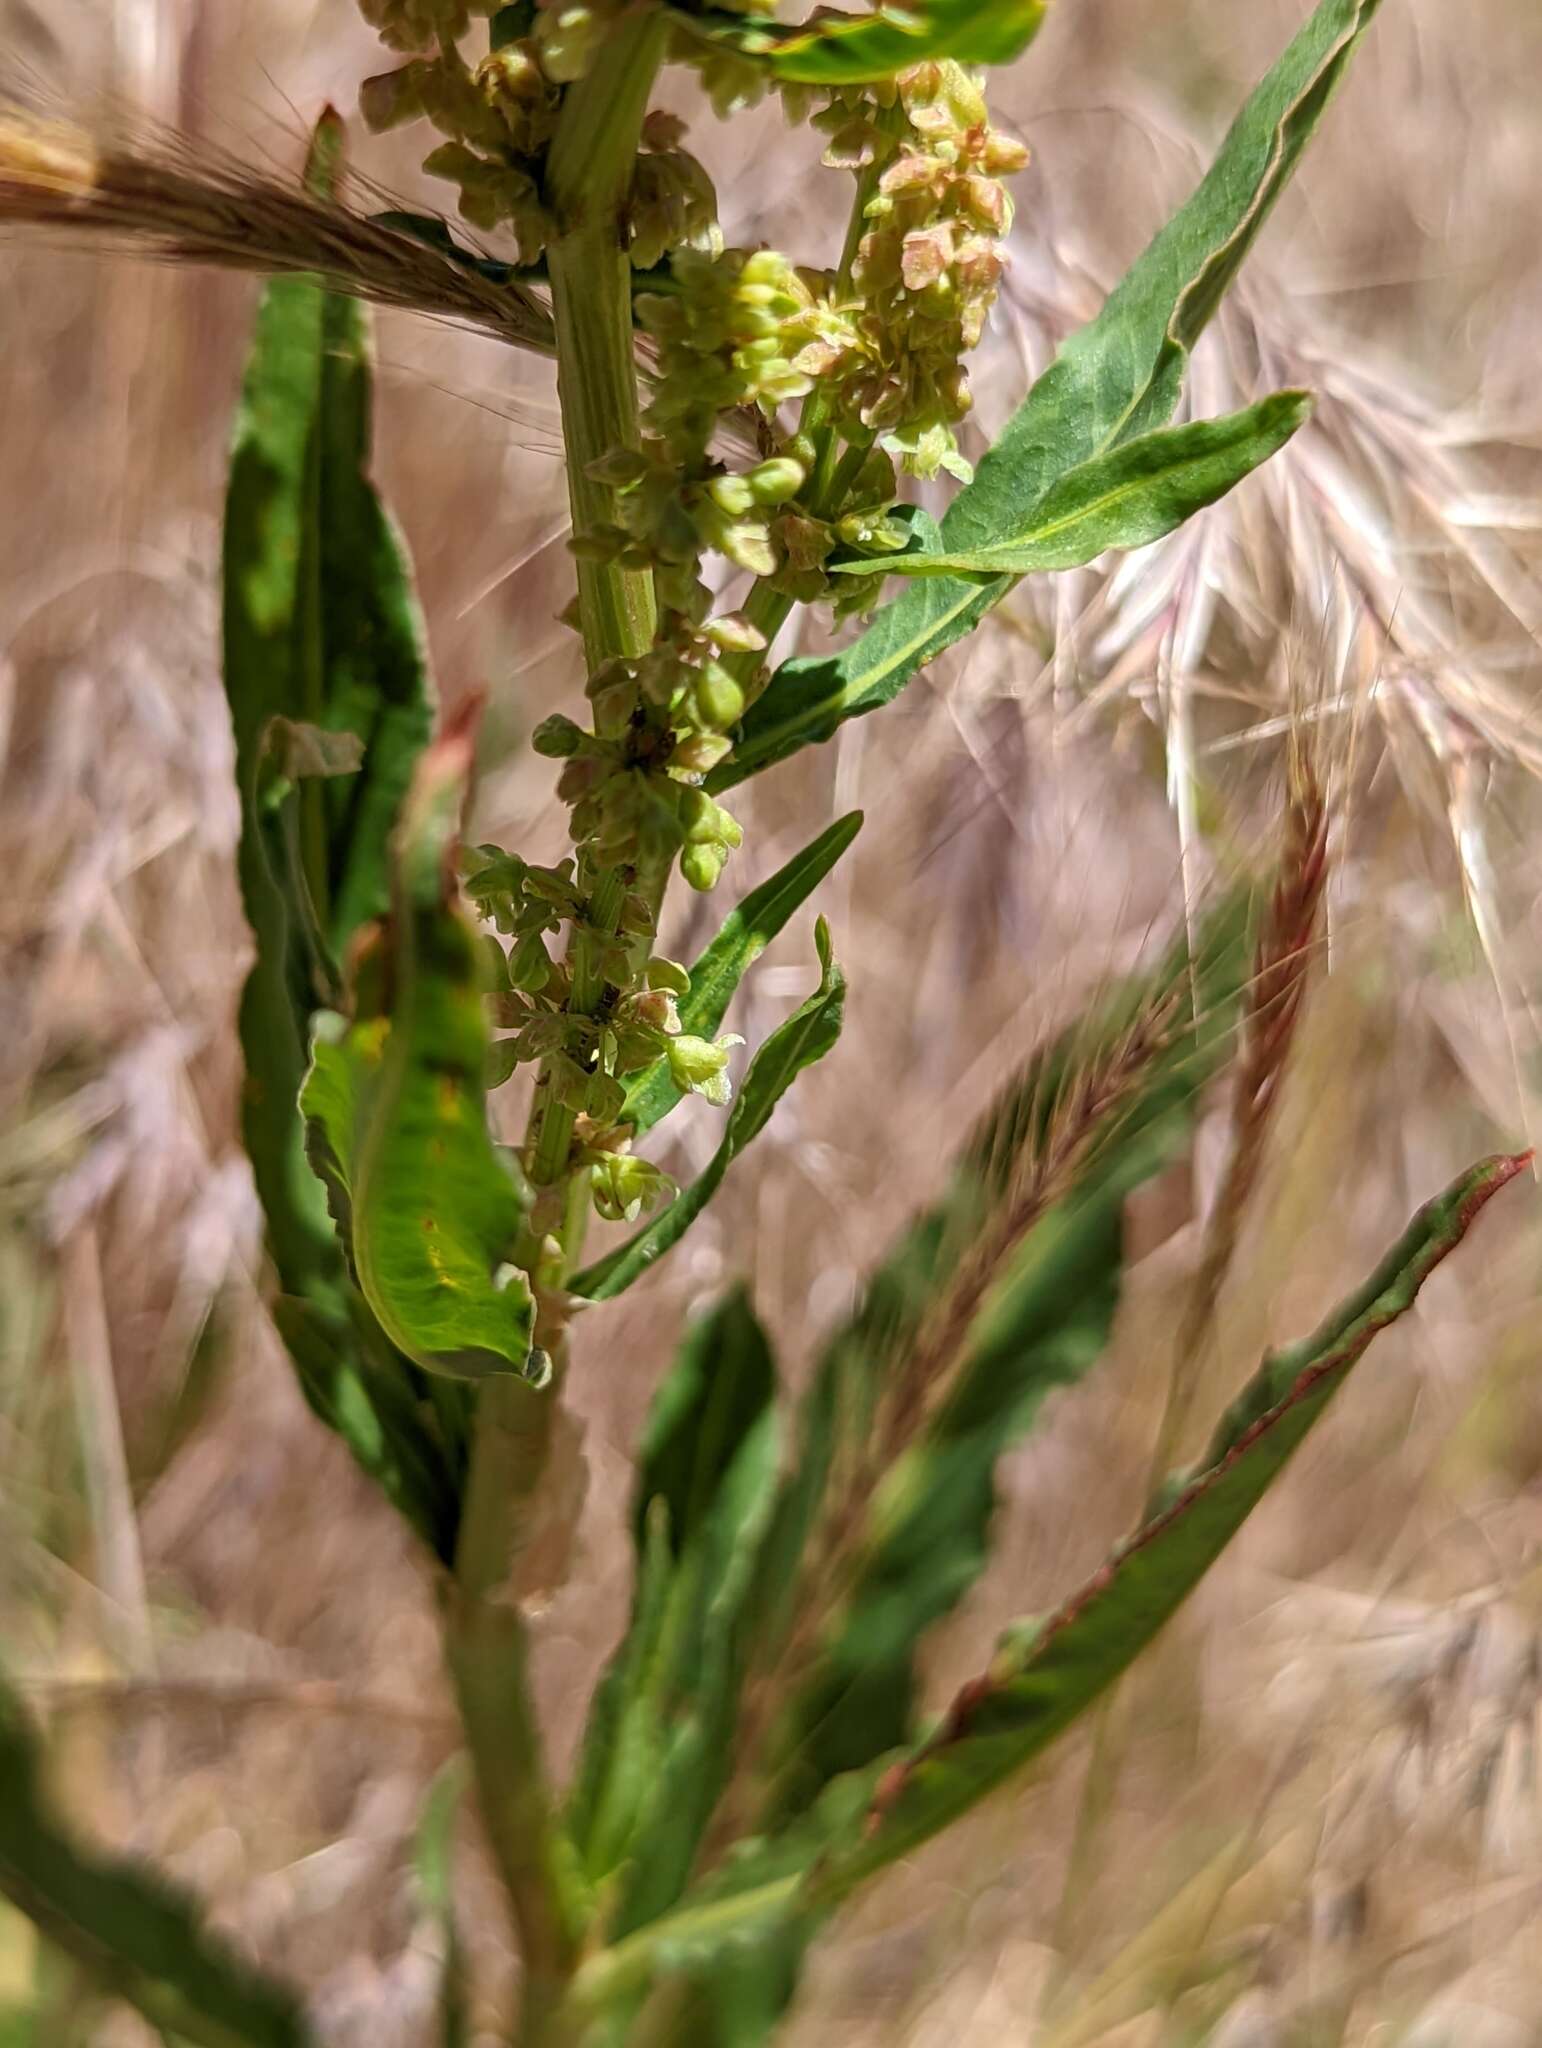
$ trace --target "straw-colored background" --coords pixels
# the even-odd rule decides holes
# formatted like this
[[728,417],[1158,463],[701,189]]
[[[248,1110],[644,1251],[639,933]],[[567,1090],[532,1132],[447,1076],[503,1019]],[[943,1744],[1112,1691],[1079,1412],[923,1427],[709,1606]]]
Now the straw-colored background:
[[[1203,776],[1205,823],[1268,860],[1286,706],[1310,702],[1346,807],[1336,832],[1329,973],[1317,986],[1262,1193],[1203,1368],[1207,1413],[1271,1339],[1297,1333],[1362,1272],[1411,1207],[1472,1155],[1526,1133],[1535,1076],[1537,626],[1542,19],[1527,0],[1389,0],[1356,74],[1197,369],[1203,408],[1291,379],[1326,391],[1321,417],[1267,478],[1115,583],[1092,571],[1022,595],[988,637],[840,740],[775,772],[742,804],[748,838],[715,903],[677,904],[668,951],[689,958],[721,909],[841,808],[866,807],[864,838],[821,897],[853,982],[846,1040],[794,1094],[670,1268],[580,1335],[574,1397],[587,1422],[589,1501],[581,1555],[540,1622],[540,1683],[560,1760],[625,1605],[628,1446],[688,1304],[745,1270],[794,1379],[873,1254],[929,1189],[963,1125],[1044,1027],[1182,914],[1179,826],[1163,788],[1167,749]],[[231,873],[235,821],[215,654],[219,474],[252,287],[43,246],[0,253],[0,1632],[60,1743],[62,1792],[91,1827],[161,1858],[260,1954],[309,1986],[327,2044],[427,2044],[434,1955],[407,1873],[422,1790],[451,1747],[429,1584],[388,1511],[304,1411],[258,1311],[257,1218],[234,1131],[233,1005],[247,950]],[[1061,1907],[1084,1753],[1067,1743],[1036,1778],[890,1880],[819,1951],[798,2012],[803,2044],[1520,2048],[1542,2041],[1538,1540],[1542,1538],[1541,1205],[1527,1182],[1371,1359],[1314,1447],[1125,1695],[1124,1765],[1092,1871]],[[486,681],[494,694],[477,832],[553,853],[562,840],[543,765],[507,748],[575,690],[550,373],[451,330],[381,319],[380,468],[417,559],[443,695]],[[1030,140],[1012,284],[982,356],[980,417],[989,427],[1184,191],[1230,109],[1305,11],[1305,0],[1068,0],[996,102]],[[379,62],[345,0],[0,0],[4,84],[76,109],[102,103],[236,156],[294,164],[305,122]],[[995,1566],[927,1653],[935,1697],[977,1665],[999,1628],[1089,1567],[1135,1511],[1225,1115],[1205,1115],[1196,1163],[1140,1197],[1131,1280],[1112,1357],[1008,1463]],[[828,257],[846,190],[765,111],[727,133],[698,122],[730,237]],[[0,1919],[0,2007],[42,1986],[48,2044],[141,2042],[133,2024],[90,2013],[16,1923]],[[807,920],[768,955],[732,1020],[754,1043],[810,982]],[[468,1914],[489,2028],[509,1985],[501,1923],[467,1845]],[[713,1112],[693,1104],[665,1162],[687,1172],[713,1144]],[[400,139],[359,159],[396,190],[421,191]]]

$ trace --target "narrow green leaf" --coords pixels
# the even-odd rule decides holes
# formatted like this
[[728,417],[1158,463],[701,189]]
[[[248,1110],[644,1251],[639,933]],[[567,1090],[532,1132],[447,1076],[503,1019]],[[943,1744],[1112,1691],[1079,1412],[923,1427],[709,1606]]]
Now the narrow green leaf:
[[42,1761],[35,1736],[19,1703],[0,1679],[0,1891],[57,1947],[74,1959],[101,1990],[132,2005],[153,2027],[206,2048],[305,2048],[310,2038],[297,2000],[284,1988],[260,1976],[199,1926],[191,1902],[155,1873],[78,1845],[61,1824],[44,1795]]
[[1524,1169],[1528,1158],[1503,1156],[1484,1161],[1420,1211],[1371,1278],[1309,1338],[1271,1357],[1225,1418],[1198,1472],[1175,1484],[1167,1501],[1093,1578],[1021,1644],[1007,1648],[984,1675],[961,1691],[935,1735],[887,1775],[862,1834],[813,1873],[807,1889],[832,1904],[877,1870],[912,1851],[1017,1772],[1078,1718],[1133,1661],[1193,1590],[1283,1469],[1375,1336],[1409,1310],[1430,1273],[1459,1244],[1490,1198]]
[[[937,1321],[961,1319],[945,1382],[932,1390],[929,1421],[914,1430],[863,1501],[843,1555],[843,1596],[826,1610],[813,1666],[785,1706],[762,1756],[768,1823],[804,1810],[825,1781],[915,1737],[915,1653],[924,1633],[962,1599],[986,1564],[1000,1455],[1032,1427],[1049,1393],[1087,1373],[1105,1351],[1123,1285],[1125,1201],[1189,1142],[1199,1091],[1226,1055],[1248,963],[1248,897],[1242,892],[1213,916],[1194,959],[1181,943],[1150,973],[1134,978],[1030,1062],[995,1105],[955,1170],[943,1199],[909,1227],[872,1279],[856,1314],[827,1347],[805,1403],[798,1457],[785,1482],[762,1561],[757,1643],[766,1661],[801,1617],[797,1603],[811,1584],[799,1565],[813,1530],[845,1512],[874,1432]],[[1084,1124],[1051,1206],[1013,1222],[1020,1190],[1053,1133]],[[1146,1045],[1123,1084],[1115,1080],[1139,1027]],[[981,1247],[994,1244],[989,1269],[980,1269]]]
[[[1127,273],[1096,318],[1065,345],[947,511],[938,552],[972,552],[1020,529],[1045,493],[1066,472],[1169,421],[1178,400],[1189,355],[1294,171],[1381,0],[1324,0],[1245,105],[1200,187]],[[833,734],[846,719],[863,715],[891,701],[918,670],[968,633],[1013,587],[1010,575],[982,584],[923,577],[882,610],[855,643],[835,655],[797,658],[783,664],[744,719],[732,756],[709,782],[720,791]]]
[[611,1299],[630,1286],[679,1241],[712,1197],[734,1159],[763,1130],[775,1106],[799,1073],[825,1056],[835,1044],[842,1028],[846,983],[831,954],[828,931],[821,919],[815,933],[822,971],[820,984],[812,996],[769,1036],[750,1063],[737,1100],[729,1112],[723,1141],[701,1175],[628,1242],[574,1277],[569,1286],[574,1295],[594,1301]]
[[[387,834],[433,720],[421,625],[400,545],[369,479],[371,374],[367,316],[360,304],[303,276],[276,280],[264,294],[237,420],[226,505],[224,559],[224,677],[234,730],[243,815],[240,875],[259,952],[242,1001],[243,1043],[248,1066],[244,1125],[276,1258],[292,1292],[318,1268],[334,1277],[337,1263],[314,1183],[304,1169],[296,1102],[307,1059],[308,1021],[317,999],[302,941],[301,916],[260,815],[263,772],[273,720],[350,737],[363,753],[358,773],[304,786],[293,795],[309,892],[333,955],[341,957],[358,927],[387,908]],[[336,139],[322,132],[313,155],[312,182],[324,173]]]
[[[745,1842],[734,1856],[695,1885],[676,1908],[599,1950],[579,1968],[573,1989],[571,2007],[580,2017],[625,2015],[659,1977],[683,1978],[695,1994],[670,2038],[693,2043],[693,2048],[759,2048],[792,1998],[801,1954],[817,1929],[821,1914],[805,1909],[800,1892],[807,1873],[825,1853],[860,1829],[879,1777],[874,1771],[851,1774],[832,1783],[810,1813],[778,1836]],[[624,2032],[604,2036],[607,2042],[626,2039]]]
[[465,1379],[526,1369],[534,1306],[524,1276],[506,1263],[527,1206],[513,1169],[502,1162],[489,1134],[485,1087],[488,1041],[482,982],[484,952],[478,934],[453,901],[452,854],[472,758],[472,733],[464,720],[424,754],[395,834],[388,1014],[374,1013],[367,994],[339,1042],[319,1041],[301,1099],[313,1158],[368,1307],[391,1343],[427,1373]]
[[775,1374],[768,1342],[742,1289],[693,1324],[655,1400],[643,1435],[633,1515],[638,1582],[630,1628],[597,1694],[570,1814],[572,1833],[591,1881],[615,1888],[612,1932],[623,1932],[666,1909],[682,1891],[727,1766],[743,1655],[742,1633],[754,1555],[776,1483]]
[[870,560],[832,564],[841,573],[917,576],[1012,575],[1065,570],[1087,563],[1109,549],[1137,549],[1165,536],[1198,511],[1218,500],[1286,443],[1310,415],[1313,400],[1305,392],[1281,392],[1230,416],[1156,431],[1120,445],[1066,472],[1051,486],[1019,529],[972,549],[957,552],[905,554],[876,565]]
[[1198,1472],[1174,1483],[1157,1511],[1087,1584],[1041,1625],[1010,1632],[989,1671],[961,1691],[933,1736],[880,1772],[877,1761],[831,1782],[804,1820],[750,1850],[685,1896],[676,1909],[594,1957],[577,1975],[574,2003],[581,2012],[602,2012],[638,1998],[660,1977],[682,1974],[697,1988],[692,2039],[716,2048],[734,2038],[730,2000],[740,1988],[734,1959],[748,1955],[761,1996],[778,1970],[784,1996],[760,2015],[763,2026],[786,2006],[801,1957],[819,1924],[863,1883],[962,1816],[1045,1749],[1131,1664],[1195,1587],[1283,1468],[1376,1335],[1408,1310],[1429,1273],[1458,1245],[1488,1200],[1528,1165],[1528,1155],[1484,1161],[1421,1211],[1369,1281],[1310,1338],[1270,1358],[1224,1420]]
[[837,87],[884,79],[923,61],[946,58],[967,64],[1005,64],[1020,55],[1040,29],[1047,11],[1046,0],[902,0],[886,0],[874,12],[861,14],[826,13],[802,27],[781,26],[771,17],[683,7],[670,9],[679,24],[701,39],[733,48],[739,55],[761,62],[780,80]]
[[[716,1036],[743,975],[854,841],[864,820],[861,812],[853,812],[837,821],[731,912],[714,939],[690,969],[690,992],[679,1004],[681,1028],[685,1033],[710,1039]],[[620,1121],[631,1123],[639,1135],[658,1123],[681,1099],[682,1091],[674,1084],[667,1061],[662,1061],[631,1080]]]
[[[257,955],[241,997],[242,1124],[284,1304],[278,1317],[311,1407],[343,1436],[428,1541],[453,1547],[459,1420],[450,1412],[448,1433],[431,1419],[415,1369],[382,1338],[352,1284],[317,1181],[307,1166],[298,1098],[307,1067],[312,1019],[358,929],[387,907],[389,828],[433,718],[422,631],[403,551],[370,480],[371,374],[368,314],[358,303],[300,275],[274,281],[263,295],[236,423],[226,503],[223,562],[223,677],[231,714],[242,815],[239,878]],[[274,734],[316,734],[316,746],[341,766],[347,748],[360,763],[354,772],[276,789]],[[330,121],[318,131],[308,182],[323,194],[336,173],[340,131]]]

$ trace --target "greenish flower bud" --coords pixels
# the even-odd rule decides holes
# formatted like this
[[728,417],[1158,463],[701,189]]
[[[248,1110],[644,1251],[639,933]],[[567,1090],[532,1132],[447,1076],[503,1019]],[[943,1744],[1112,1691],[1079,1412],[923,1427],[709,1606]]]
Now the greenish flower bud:
[[687,1035],[674,1039],[669,1046],[667,1055],[672,1079],[681,1090],[698,1094],[718,1106],[726,1106],[731,1096],[731,1084],[727,1072],[728,1054],[731,1048],[745,1043],[739,1034],[727,1034],[713,1041]]
[[618,738],[625,733],[639,700],[636,685],[629,679],[611,689],[595,694],[593,700],[596,727],[598,732],[608,737]]
[[360,87],[359,106],[366,125],[372,133],[381,133],[421,117],[425,111],[421,89],[422,64],[412,63],[396,70],[365,79]]
[[657,928],[655,916],[646,898],[636,892],[628,892],[624,898],[619,923],[621,933],[637,937],[653,937]]
[[711,523],[711,543],[735,565],[758,577],[771,576],[778,564],[767,524],[761,518],[743,518]]
[[634,1222],[645,1208],[652,1208],[674,1185],[667,1175],[650,1162],[636,1158],[628,1153],[611,1152],[602,1155],[591,1163],[591,1189],[596,1211],[605,1220],[615,1222]]
[[703,790],[689,790],[681,797],[680,816],[687,845],[700,845],[723,843],[725,836],[722,826],[724,821],[732,822],[729,817]]
[[575,805],[591,798],[602,798],[604,786],[614,771],[610,762],[594,754],[584,754],[567,760],[558,779],[557,794],[564,803]]
[[570,4],[544,9],[538,14],[535,33],[543,71],[555,84],[573,83],[585,76],[611,25],[611,8],[599,0],[588,0],[588,4]]
[[668,773],[674,780],[687,780],[706,776],[732,752],[732,741],[725,736],[705,733],[690,733],[678,739],[670,759]]
[[552,979],[553,965],[540,933],[533,932],[526,935],[515,948],[508,965],[509,980],[514,989],[535,993],[545,989]]
[[561,714],[552,714],[538,724],[532,736],[531,744],[536,753],[546,758],[565,759],[575,754],[584,743],[587,736],[573,720]]
[[702,893],[710,892],[716,885],[726,860],[723,850],[715,845],[687,845],[682,852],[680,860],[681,873],[688,886]]
[[653,473],[655,466],[642,452],[624,448],[617,448],[587,465],[586,474],[594,480],[618,489],[628,488],[641,482]]
[[625,1105],[625,1087],[614,1076],[601,1072],[591,1076],[585,1099],[585,1113],[596,1123],[602,1125],[613,1123]]
[[722,615],[708,622],[704,630],[707,638],[720,650],[726,652],[756,652],[764,650],[767,644],[765,635],[742,614],[734,613]]
[[623,1024],[632,1025],[650,1034],[673,1035],[680,1029],[675,996],[670,989],[659,987],[649,987],[628,997],[620,1014]]
[[744,480],[755,502],[762,506],[777,506],[796,496],[806,480],[806,471],[801,464],[786,455],[769,459],[750,471]]
[[720,663],[709,661],[702,668],[693,690],[694,707],[701,724],[710,731],[723,732],[735,725],[743,715],[745,703],[744,692],[738,683]]
[[662,955],[655,955],[649,960],[646,971],[646,977],[649,988],[665,990],[679,998],[689,994],[691,985],[689,973],[684,966]]
[[707,487],[710,498],[730,519],[740,518],[752,511],[756,501],[754,492],[748,477],[730,474],[714,478]]

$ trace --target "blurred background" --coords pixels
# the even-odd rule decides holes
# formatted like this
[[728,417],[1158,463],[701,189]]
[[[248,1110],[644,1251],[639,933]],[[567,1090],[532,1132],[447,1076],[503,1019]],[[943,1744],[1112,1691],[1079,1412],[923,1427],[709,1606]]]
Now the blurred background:
[[[1370,1265],[1413,1207],[1482,1150],[1529,1140],[1537,1103],[1541,558],[1542,14],[1530,0],[1391,0],[1196,369],[1194,407],[1212,413],[1287,381],[1323,394],[1316,422],[1236,499],[1140,557],[1035,585],[888,711],[769,774],[740,805],[747,841],[714,900],[675,903],[665,950],[689,959],[727,906],[841,809],[866,808],[864,835],[821,894],[853,986],[839,1054],[805,1077],[676,1258],[579,1339],[571,1396],[585,1423],[589,1507],[575,1570],[539,1617],[540,1685],[559,1762],[628,1604],[628,1461],[645,1405],[691,1305],[744,1270],[793,1381],[972,1118],[1039,1036],[1181,922],[1219,847],[1269,862],[1291,721],[1312,732],[1336,798],[1328,935],[1258,1199],[1199,1364],[1203,1421],[1272,1341],[1302,1333]],[[95,1831],[164,1862],[241,1942],[309,1987],[328,2048],[427,2048],[435,1945],[410,1869],[422,1796],[456,1740],[437,1663],[434,1589],[389,1509],[304,1408],[263,1315],[258,1215],[236,1133],[235,999],[249,953],[234,882],[230,744],[216,666],[221,473],[255,286],[65,246],[7,242],[0,262],[0,1642],[59,1746],[61,1794]],[[1373,1352],[1330,1422],[1122,1696],[1119,1772],[1093,1852],[1073,1860],[1085,1741],[886,1881],[817,1951],[789,2036],[801,2045],[1524,2048],[1541,2042],[1542,1373],[1538,1371],[1542,1204],[1526,1182]],[[379,472],[416,558],[442,698],[491,688],[475,834],[554,858],[565,829],[523,735],[578,696],[552,374],[490,341],[395,313],[380,316]],[[1307,11],[1303,0],[1067,0],[993,101],[1029,144],[1009,283],[977,366],[978,422],[988,433],[1187,190],[1234,107]],[[0,0],[0,88],[46,106],[288,172],[325,100],[350,111],[379,47],[342,0]],[[1224,1090],[1204,1110],[1195,1157],[1139,1197],[1130,1278],[1111,1355],[1006,1465],[994,1567],[926,1654],[935,1700],[979,1665],[999,1629],[1090,1569],[1136,1515],[1226,1125]],[[719,187],[728,239],[833,260],[848,188],[769,108],[720,129],[677,74],[668,87]],[[128,2048],[149,2037],[99,2010],[0,1913],[0,2007],[41,2002],[40,2042]],[[808,987],[807,919],[767,954],[729,1020],[755,1043]],[[487,2042],[513,1969],[471,1842],[462,1851]],[[395,193],[444,209],[412,135],[355,141],[358,168]],[[670,1124],[663,1164],[687,1174],[715,1144],[714,1112],[694,1101]]]

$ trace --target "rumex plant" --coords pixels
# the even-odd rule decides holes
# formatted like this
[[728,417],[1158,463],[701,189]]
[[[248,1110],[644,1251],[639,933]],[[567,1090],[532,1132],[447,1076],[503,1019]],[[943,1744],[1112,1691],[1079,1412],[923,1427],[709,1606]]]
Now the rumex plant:
[[[1260,1159],[1316,944],[1326,869],[1327,806],[1311,759],[1296,757],[1273,893],[1239,878],[1166,956],[1038,1050],[961,1147],[945,1185],[880,1264],[794,1404],[747,1291],[736,1287],[690,1325],[658,1389],[637,1458],[631,1619],[596,1689],[571,1784],[553,1782],[532,1702],[525,1598],[565,1517],[563,1382],[591,1366],[579,1333],[681,1240],[805,1067],[838,1053],[847,986],[822,918],[809,996],[732,1077],[737,984],[851,846],[863,821],[849,815],[735,903],[733,787],[883,705],[1030,576],[1164,536],[1285,446],[1311,409],[1293,390],[1218,420],[1178,418],[1189,355],[1271,212],[1377,10],[1378,0],[1324,0],[1240,113],[1202,185],[1030,390],[974,471],[961,452],[969,367],[1001,278],[1023,145],[991,124],[982,73],[1025,52],[1042,20],[1037,0],[919,0],[787,26],[733,0],[360,0],[392,59],[362,90],[371,127],[426,124],[463,222],[346,207],[341,121],[321,119],[301,188],[231,187],[42,129],[6,129],[0,199],[9,215],[149,236],[188,254],[271,269],[236,427],[226,518],[223,651],[242,813],[240,880],[257,953],[242,1000],[243,1120],[275,1278],[273,1313],[308,1401],[414,1528],[441,1589],[446,1659],[523,1970],[513,2037],[524,2043],[759,2042],[783,2020],[809,1943],[853,1892],[985,1798],[1105,1694],[1224,1548],[1363,1353],[1523,1162],[1488,1159],[1426,1205],[1362,1290],[1248,1380],[1193,1470],[1157,1473],[1140,1525],[1089,1583],[1020,1628],[939,1716],[919,1697],[917,1647],[984,1568],[999,1457],[1106,1348],[1120,1287],[1125,1202],[1188,1144],[1198,1090],[1230,1065],[1234,1140],[1194,1299],[1216,1287]],[[371,380],[365,299],[448,312],[556,360],[587,703],[536,727],[570,820],[572,853],[552,865],[462,837],[479,707],[436,719],[409,570],[370,478]],[[169,2038],[279,2045],[309,2040],[302,2000],[241,1966],[159,1881],[72,1844],[46,1808],[33,1733],[9,1706],[0,1720],[0,1888]],[[649,105],[663,66],[685,66],[722,119],[773,93],[852,185],[849,232],[825,269],[773,248],[729,248],[681,119]],[[677,1187],[642,1148],[688,1093],[722,1116],[717,1147],[695,1181]],[[730,899],[717,936],[689,966],[658,951],[662,905],[673,877]],[[440,1810],[434,1888],[447,1928],[444,2042],[466,2038]],[[801,608],[837,630],[837,652],[771,661],[770,647]],[[500,1144],[487,1098],[523,1076],[531,1104],[522,1142]],[[940,519],[905,493],[947,478]],[[591,1257],[593,1219],[627,1233]]]

